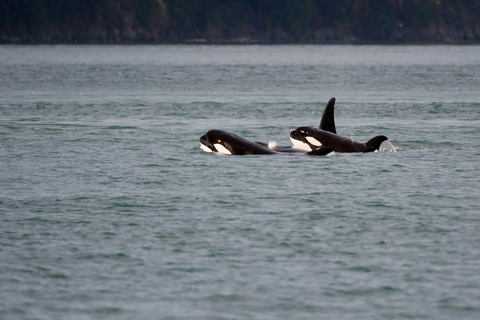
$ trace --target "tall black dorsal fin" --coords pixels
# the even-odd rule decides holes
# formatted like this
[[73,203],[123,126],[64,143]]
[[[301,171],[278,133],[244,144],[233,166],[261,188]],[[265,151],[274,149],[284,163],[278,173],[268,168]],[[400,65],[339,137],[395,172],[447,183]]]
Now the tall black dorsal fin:
[[330,132],[336,134],[336,131],[334,117],[334,107],[336,99],[333,96],[328,102],[325,108],[320,122],[319,129]]

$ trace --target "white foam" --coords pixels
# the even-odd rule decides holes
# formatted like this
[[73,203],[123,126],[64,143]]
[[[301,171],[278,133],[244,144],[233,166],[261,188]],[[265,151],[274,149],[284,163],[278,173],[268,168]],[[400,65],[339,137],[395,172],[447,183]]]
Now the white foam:
[[378,149],[379,152],[397,152],[397,150],[389,140],[386,140],[382,142]]
[[275,149],[277,146],[277,142],[275,141],[270,141],[268,144],[268,148],[271,149]]

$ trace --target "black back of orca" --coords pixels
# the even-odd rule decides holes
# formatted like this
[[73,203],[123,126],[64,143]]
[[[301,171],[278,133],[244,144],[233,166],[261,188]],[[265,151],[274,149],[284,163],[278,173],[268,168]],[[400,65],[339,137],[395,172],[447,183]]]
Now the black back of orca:
[[336,99],[333,96],[328,102],[325,108],[320,122],[319,129],[330,132],[336,134],[336,130],[334,118],[334,107]]
[[311,127],[300,127],[290,133],[291,138],[302,142],[308,145],[313,150],[326,147],[332,148],[336,152],[372,152],[378,149],[383,141],[388,140],[387,136],[380,135],[375,137],[364,143],[360,143],[348,138],[323,130],[318,129]]

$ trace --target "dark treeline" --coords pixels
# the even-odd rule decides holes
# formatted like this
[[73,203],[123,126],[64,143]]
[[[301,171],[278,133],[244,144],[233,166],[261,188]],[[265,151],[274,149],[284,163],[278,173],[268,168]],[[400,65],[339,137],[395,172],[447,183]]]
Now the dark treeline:
[[280,43],[301,42],[307,43],[336,42],[348,43],[371,42],[480,42],[480,0],[0,0],[0,41],[4,43],[135,43],[200,42]]

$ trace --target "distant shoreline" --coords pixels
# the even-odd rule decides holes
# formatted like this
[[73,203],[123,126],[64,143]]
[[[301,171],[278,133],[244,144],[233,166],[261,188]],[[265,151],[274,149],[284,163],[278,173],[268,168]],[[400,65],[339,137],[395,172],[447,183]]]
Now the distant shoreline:
[[333,40],[324,40],[286,41],[275,41],[260,39],[239,38],[231,39],[202,39],[202,38],[178,40],[152,40],[142,39],[115,41],[106,39],[104,40],[95,39],[55,40],[45,40],[33,39],[29,37],[22,38],[18,37],[4,37],[0,39],[0,45],[248,45],[341,45],[479,45],[480,41],[455,39],[435,40],[425,40],[421,41],[417,40],[407,41],[408,40],[394,41],[369,41],[357,39]]
[[314,0],[208,1],[173,0],[116,0],[70,1],[37,0],[14,1],[0,1],[0,44],[196,44],[236,44],[240,45],[257,44],[416,44],[480,44],[480,0],[458,0],[454,1],[426,0],[349,0],[327,1]]

